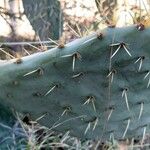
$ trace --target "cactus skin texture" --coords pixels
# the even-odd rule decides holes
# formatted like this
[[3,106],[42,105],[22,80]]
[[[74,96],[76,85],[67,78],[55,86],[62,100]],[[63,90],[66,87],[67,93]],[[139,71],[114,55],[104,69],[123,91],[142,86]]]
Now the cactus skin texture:
[[100,139],[98,138],[108,139],[112,134],[116,139],[133,138],[131,137],[138,138],[144,137],[146,133],[149,133],[150,113],[149,109],[150,105],[149,99],[150,95],[150,89],[149,85],[150,79],[150,48],[149,44],[150,34],[150,28],[144,29],[143,25],[134,26],[121,28],[107,28],[100,33],[91,35],[74,41],[64,46],[51,49],[47,51],[31,55],[18,60],[5,61],[0,64],[0,103],[25,115],[28,114],[34,120],[41,117],[38,122],[57,131],[64,132],[69,131],[74,136],[80,137],[82,139]]
[[54,39],[59,39],[60,35],[61,37],[62,27],[62,19],[60,7],[60,2],[56,0],[44,0],[40,1],[34,0],[23,0],[24,10],[25,8],[25,13],[30,21],[34,29],[39,36],[41,40],[45,40],[50,37]]

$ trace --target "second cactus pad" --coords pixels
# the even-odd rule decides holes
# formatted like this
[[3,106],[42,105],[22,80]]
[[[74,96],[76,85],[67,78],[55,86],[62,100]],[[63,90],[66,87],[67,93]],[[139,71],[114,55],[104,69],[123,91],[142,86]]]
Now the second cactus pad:
[[27,114],[34,120],[41,117],[38,122],[55,130],[62,132],[70,131],[72,135],[82,138],[95,139],[104,138],[108,139],[112,135],[117,139],[134,137],[135,138],[142,137],[149,132],[150,114],[150,100],[149,102],[150,93],[150,28],[145,29],[142,25],[123,28],[108,28],[98,33],[74,41],[64,46],[54,48],[44,52],[35,54],[19,59],[8,61],[2,61],[0,64],[0,103],[6,108],[13,109],[26,115]]

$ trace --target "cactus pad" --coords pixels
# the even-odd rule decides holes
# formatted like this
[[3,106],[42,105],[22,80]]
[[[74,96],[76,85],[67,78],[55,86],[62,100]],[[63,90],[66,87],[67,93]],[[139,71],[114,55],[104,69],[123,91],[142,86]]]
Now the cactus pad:
[[145,28],[141,25],[122,28],[108,28],[98,33],[74,41],[64,46],[51,49],[47,51],[31,55],[23,58],[0,63],[0,103],[25,115],[27,114],[34,120],[41,117],[38,122],[54,130],[62,132],[70,131],[72,135],[85,139],[97,139],[101,138],[106,139],[113,135],[116,139],[129,138],[135,137],[133,138],[143,137],[149,132],[150,114],[150,103],[149,99],[150,95],[150,48],[149,44],[150,34],[150,28]]

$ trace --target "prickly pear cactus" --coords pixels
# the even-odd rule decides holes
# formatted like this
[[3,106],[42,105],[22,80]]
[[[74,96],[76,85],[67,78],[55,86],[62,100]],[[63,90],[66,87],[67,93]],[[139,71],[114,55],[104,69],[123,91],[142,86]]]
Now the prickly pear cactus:
[[59,1],[55,0],[44,0],[40,1],[34,0],[23,0],[23,2],[25,13],[33,26],[33,27],[36,32],[40,37],[40,39],[44,40],[50,37],[54,39],[59,39],[60,35],[61,37],[62,27],[62,14],[60,9],[60,5]]
[[150,105],[149,99],[150,95],[150,54],[149,50],[150,28],[145,28],[141,23],[140,25],[122,28],[108,28],[100,32],[100,33],[79,39],[66,45],[62,45],[44,52],[39,53],[28,56],[21,59],[14,59],[10,61],[5,61],[0,64],[0,103],[25,115],[28,114],[33,120],[37,120],[38,122],[55,130],[62,132],[70,131],[72,135],[82,138],[93,139],[98,139],[100,138],[107,139],[112,136],[117,139],[145,137],[146,133],[149,133],[150,113],[149,109]]

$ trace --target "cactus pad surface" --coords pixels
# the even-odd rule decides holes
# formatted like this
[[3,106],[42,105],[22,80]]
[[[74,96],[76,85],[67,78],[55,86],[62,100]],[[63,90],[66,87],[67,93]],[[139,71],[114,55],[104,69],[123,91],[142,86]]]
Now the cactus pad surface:
[[22,113],[25,115],[27,114],[34,120],[41,117],[38,122],[54,130],[62,132],[70,131],[72,135],[85,139],[97,139],[101,138],[106,139],[113,135],[117,139],[144,137],[146,133],[149,133],[150,113],[150,32],[150,28],[145,28],[141,25],[122,28],[112,28],[110,27],[98,33],[74,41],[64,46],[54,48],[47,51],[35,54],[19,59],[14,59],[10,61],[5,61],[0,64],[0,103],[4,106]]

